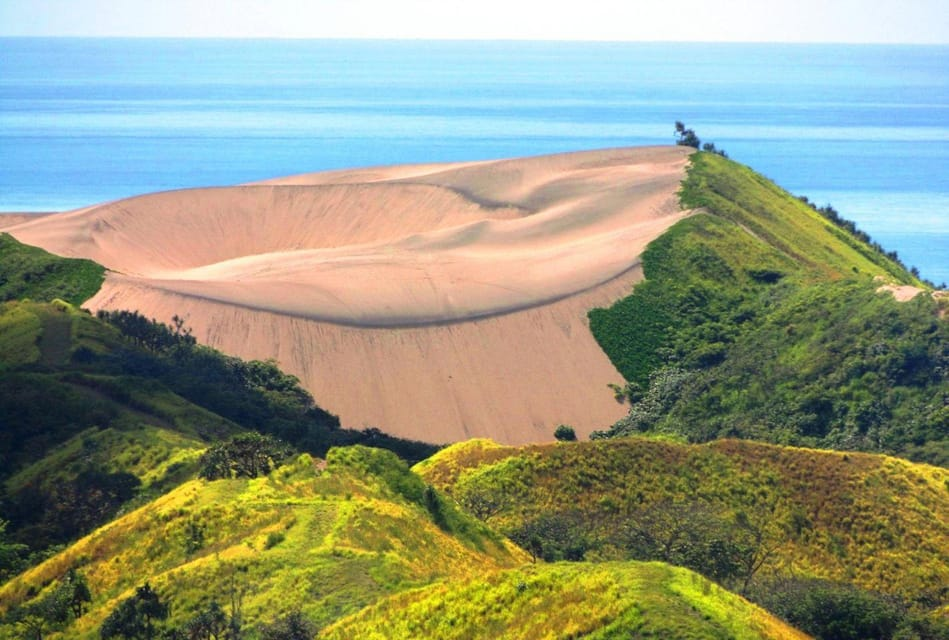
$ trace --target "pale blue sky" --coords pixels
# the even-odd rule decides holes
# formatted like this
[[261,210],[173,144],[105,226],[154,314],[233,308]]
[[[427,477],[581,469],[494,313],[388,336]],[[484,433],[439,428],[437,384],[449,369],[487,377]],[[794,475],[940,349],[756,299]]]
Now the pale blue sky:
[[949,44],[949,0],[573,0],[568,2],[553,0],[11,0],[0,0],[0,35],[341,38],[536,39],[571,40],[930,43]]

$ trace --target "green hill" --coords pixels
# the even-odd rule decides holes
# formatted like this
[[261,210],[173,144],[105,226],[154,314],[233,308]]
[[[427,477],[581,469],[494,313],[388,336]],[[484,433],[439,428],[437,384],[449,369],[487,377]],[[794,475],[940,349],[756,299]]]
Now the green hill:
[[483,440],[451,446],[416,466],[416,472],[494,528],[509,535],[536,556],[550,560],[660,560],[688,567],[748,595],[760,594],[775,580],[793,577],[848,584],[868,592],[890,594],[921,613],[949,604],[949,471],[880,455],[820,451],[733,440],[696,445],[640,438],[506,448]]
[[[105,526],[50,559],[0,587],[0,608],[5,615],[16,609],[28,611],[62,583],[70,568],[78,570],[87,582],[92,597],[86,613],[61,625],[61,634],[47,637],[98,638],[99,627],[118,603],[146,581],[172,607],[166,627],[183,626],[215,600],[227,609],[237,597],[242,621],[248,630],[298,609],[319,628],[393,593],[445,579],[458,580],[524,564],[526,555],[506,540],[437,496],[390,451],[361,447],[332,449],[324,464],[305,455],[264,477],[253,479],[193,480]],[[17,625],[0,626],[0,637],[14,637]]]
[[366,640],[432,638],[443,640],[514,638],[525,640],[547,638],[665,638],[681,640],[760,639],[789,640],[806,636],[741,598],[690,571],[659,563],[564,563],[524,567],[458,583],[445,582],[393,596],[333,625],[318,637],[329,639],[361,638]]
[[79,305],[94,295],[100,288],[104,280],[105,268],[92,261],[83,259],[69,259],[55,256],[39,248],[22,244],[8,234],[0,232],[0,302],[17,299],[28,299],[47,301],[57,298]]
[[701,210],[652,242],[642,256],[645,281],[609,309],[595,309],[589,314],[592,333],[629,383],[617,395],[632,401],[629,415],[600,436],[616,436],[647,432],[676,434],[698,443],[721,437],[737,437],[804,446],[882,452],[949,466],[949,407],[939,399],[949,394],[949,324],[944,320],[945,304],[924,291],[910,302],[897,302],[891,294],[877,291],[882,283],[923,285],[901,265],[829,209],[817,210],[747,168],[712,153],[696,153],[680,195],[683,206]]

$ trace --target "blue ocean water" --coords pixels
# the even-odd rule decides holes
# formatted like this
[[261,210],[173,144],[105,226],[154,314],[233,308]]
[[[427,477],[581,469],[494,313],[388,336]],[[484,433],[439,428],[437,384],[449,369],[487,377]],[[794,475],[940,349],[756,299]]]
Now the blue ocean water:
[[0,211],[64,210],[146,192],[192,186],[230,184],[288,174],[365,165],[493,158],[603,147],[671,143],[674,120],[682,120],[704,137],[795,193],[834,207],[937,284],[949,278],[949,46],[910,46],[511,42],[48,39],[0,39]]

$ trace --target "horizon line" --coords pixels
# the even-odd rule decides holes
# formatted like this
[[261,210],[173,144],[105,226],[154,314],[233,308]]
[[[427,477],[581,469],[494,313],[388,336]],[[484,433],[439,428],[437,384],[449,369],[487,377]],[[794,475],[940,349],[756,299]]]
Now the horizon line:
[[196,40],[245,41],[326,41],[349,42],[413,42],[528,43],[624,44],[692,44],[715,45],[766,45],[799,46],[818,45],[849,46],[900,46],[949,47],[949,42],[928,41],[924,42],[892,41],[775,40],[676,40],[672,39],[638,40],[572,38],[564,39],[553,38],[473,37],[468,38],[391,36],[278,36],[256,35],[252,36],[228,35],[134,35],[18,34],[0,34],[0,39],[123,40]]

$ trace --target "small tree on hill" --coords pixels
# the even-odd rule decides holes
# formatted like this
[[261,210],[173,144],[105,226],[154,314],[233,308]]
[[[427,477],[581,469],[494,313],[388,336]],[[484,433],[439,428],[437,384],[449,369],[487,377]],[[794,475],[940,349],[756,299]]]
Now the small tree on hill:
[[701,141],[693,130],[686,127],[682,121],[675,121],[675,132],[677,137],[676,144],[680,146],[689,146],[697,149],[701,146]]
[[295,611],[263,627],[261,637],[264,640],[310,640],[316,635],[318,628],[299,611]]
[[227,637],[226,633],[228,629],[229,618],[223,609],[216,601],[212,600],[210,604],[187,623],[184,628],[185,636],[190,639],[201,640],[220,640]]
[[504,492],[491,488],[481,486],[476,484],[472,485],[462,485],[462,487],[456,496],[459,503],[466,511],[482,521],[486,521],[492,516],[506,508],[509,504],[508,497]]
[[676,121],[675,126],[676,144],[680,146],[687,146],[698,149],[701,148],[703,151],[716,154],[728,158],[727,153],[722,149],[718,149],[714,143],[708,142],[703,144],[693,129],[687,127],[680,121]]
[[255,478],[268,473],[279,466],[292,455],[293,451],[289,445],[274,437],[255,433],[237,436],[228,442],[212,446],[200,458],[200,477],[210,480],[234,477]]
[[0,582],[13,575],[19,571],[23,565],[23,559],[28,551],[28,546],[8,540],[6,534],[7,521],[0,519]]
[[122,601],[108,616],[100,629],[100,637],[104,640],[112,638],[123,638],[127,640],[150,640],[156,636],[155,622],[167,619],[169,612],[169,605],[162,601],[157,593],[147,583],[137,588],[135,595]]
[[63,590],[65,600],[70,608],[74,618],[79,618],[84,614],[86,604],[92,601],[91,595],[86,578],[74,568],[71,568],[59,588]]
[[560,424],[554,432],[555,439],[559,441],[577,441],[577,437],[574,428],[568,425]]
[[722,149],[718,149],[714,143],[707,142],[702,145],[702,150],[707,152],[714,153],[723,157],[727,158],[728,156],[726,152]]

